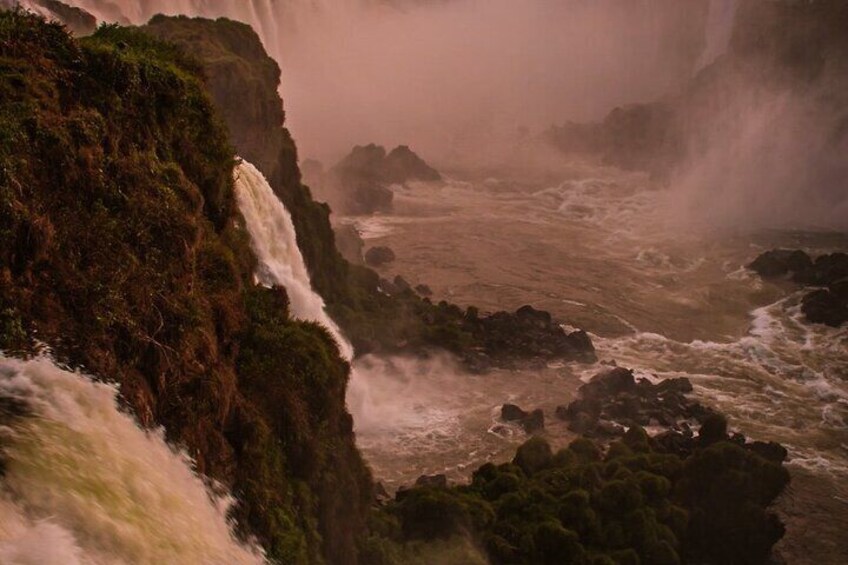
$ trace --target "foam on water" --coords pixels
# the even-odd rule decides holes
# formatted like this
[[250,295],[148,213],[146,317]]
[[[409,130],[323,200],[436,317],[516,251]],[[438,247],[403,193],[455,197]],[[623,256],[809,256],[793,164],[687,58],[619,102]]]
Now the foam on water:
[[119,409],[114,386],[95,382],[81,374],[61,369],[46,357],[25,362],[0,355],[0,397],[21,403],[28,413],[22,416],[6,416],[0,431],[0,444],[7,468],[0,492],[0,562],[10,564],[105,564],[206,563],[213,564],[260,563],[264,560],[257,550],[234,541],[226,516],[231,500],[211,495],[200,478],[192,470],[192,463],[186,454],[167,445],[161,432],[140,430],[133,418]]

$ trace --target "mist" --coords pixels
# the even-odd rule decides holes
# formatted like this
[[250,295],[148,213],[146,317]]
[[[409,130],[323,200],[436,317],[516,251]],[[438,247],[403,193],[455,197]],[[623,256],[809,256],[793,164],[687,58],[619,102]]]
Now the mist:
[[721,52],[721,41],[708,47],[705,32],[710,2],[705,0],[681,3],[676,0],[564,0],[530,0],[518,6],[510,0],[459,0],[443,2],[310,1],[280,2],[254,0],[246,3],[233,0],[123,3],[120,14],[100,0],[82,0],[78,3],[106,20],[126,18],[139,24],[158,12],[230,17],[253,25],[283,70],[282,94],[286,105],[288,123],[302,155],[333,162],[357,144],[376,143],[387,146],[409,144],[429,159],[444,160],[472,152],[493,141],[513,137],[521,126],[536,131],[566,120],[598,119],[617,104],[652,99],[677,88],[690,76],[706,50]]

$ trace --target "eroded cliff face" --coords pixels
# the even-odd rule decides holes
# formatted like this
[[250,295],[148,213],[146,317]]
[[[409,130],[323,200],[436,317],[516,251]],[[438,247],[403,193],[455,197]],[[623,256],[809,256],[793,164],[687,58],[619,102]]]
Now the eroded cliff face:
[[[327,332],[316,325],[291,319],[285,290],[254,287],[255,260],[233,198],[234,149],[205,87],[199,62],[137,30],[107,26],[83,41],[73,40],[62,27],[14,10],[0,15],[0,350],[27,357],[47,345],[58,360],[119,384],[123,401],[144,426],[163,426],[169,440],[188,449],[201,473],[224,484],[240,499],[233,513],[240,535],[257,537],[272,558],[293,563],[356,563],[356,538],[362,533],[371,491],[370,476],[357,451],[344,398],[349,369]],[[290,157],[276,171],[277,179],[297,177],[291,140],[280,132],[278,154]],[[276,71],[269,67],[266,78],[276,80]]]
[[298,236],[298,242],[307,264],[316,290],[329,301],[341,300],[347,292],[347,265],[336,250],[327,206],[313,200],[308,188],[302,184],[295,143],[285,125],[283,103],[278,93],[281,75],[279,67],[264,49],[259,37],[250,26],[222,18],[217,20],[197,18],[156,16],[143,28],[146,32],[175,44],[196,55],[203,64],[209,91],[227,125],[238,153],[262,171],[277,194],[291,212]]

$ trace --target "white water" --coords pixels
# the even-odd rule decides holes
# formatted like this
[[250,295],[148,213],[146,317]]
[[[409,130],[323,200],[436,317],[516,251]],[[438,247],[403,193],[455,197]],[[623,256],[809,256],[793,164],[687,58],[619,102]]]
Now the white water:
[[291,312],[296,318],[316,322],[324,326],[332,335],[345,359],[352,360],[353,349],[335,322],[326,314],[324,300],[312,289],[308,271],[298,245],[294,226],[289,212],[277,197],[261,172],[248,162],[242,161],[236,169],[236,197],[248,231],[251,237],[252,246],[259,260],[259,268],[256,274],[258,282],[269,287],[275,285],[284,287],[289,297]]
[[84,375],[60,369],[47,357],[25,362],[0,355],[0,396],[23,402],[32,413],[11,421],[0,421],[0,441],[8,467],[0,492],[0,563],[9,565],[140,564],[240,564],[264,562],[258,552],[233,541],[226,516],[229,499],[213,499],[199,477],[192,471],[190,458],[167,445],[160,431],[147,432],[139,428],[133,418],[119,410],[114,387],[93,381]]

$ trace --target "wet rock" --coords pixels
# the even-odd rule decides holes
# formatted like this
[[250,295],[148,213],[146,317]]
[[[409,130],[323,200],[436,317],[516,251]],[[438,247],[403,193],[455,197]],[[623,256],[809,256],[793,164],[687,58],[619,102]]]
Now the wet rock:
[[563,405],[558,405],[555,410],[555,415],[558,419],[563,420],[569,420],[571,416],[569,409],[570,408]]
[[381,481],[374,482],[373,493],[373,499],[376,504],[380,506],[384,505],[391,501],[391,496]]
[[765,252],[756,258],[753,262],[748,265],[748,268],[752,270],[764,278],[774,278],[783,277],[790,274],[801,276],[809,271],[813,266],[813,262],[809,256],[805,252],[798,250],[792,250],[778,249]]
[[528,416],[528,413],[516,405],[512,404],[504,404],[501,409],[501,419],[508,422],[515,421],[520,421],[524,419]]
[[808,294],[803,298],[802,305],[802,311],[809,322],[823,324],[833,327],[839,327],[848,321],[848,301],[841,299],[839,295],[828,289],[819,289]]
[[391,296],[395,296],[401,292],[400,288],[395,284],[393,282],[383,278],[379,279],[379,287],[382,292]]
[[756,441],[746,445],[746,447],[755,453],[768,460],[778,463],[784,462],[788,456],[788,452],[784,446],[774,442],[767,442]]
[[792,273],[792,278],[795,282],[805,285],[823,287],[812,291],[803,298],[802,311],[809,322],[823,324],[834,327],[839,327],[848,322],[848,253],[833,253],[820,256],[813,261],[803,251],[775,250],[761,254],[749,267],[765,278],[773,278]]
[[632,371],[625,368],[615,367],[596,374],[591,380],[578,389],[579,397],[566,406],[559,406],[556,413],[558,418],[568,421],[570,430],[592,437],[608,437],[618,435],[623,428],[646,426],[662,427],[671,430],[685,429],[685,420],[701,421],[715,413],[685,396],[693,390],[691,382],[687,378],[667,379],[655,384],[646,379],[636,380]]
[[428,297],[433,295],[433,291],[428,285],[424,284],[419,284],[415,286],[415,290],[420,296],[424,297]]
[[809,274],[806,279],[800,281],[808,284],[823,285],[829,285],[841,280],[848,278],[848,254],[844,253],[833,253],[819,256],[815,261]]
[[363,253],[364,243],[359,233],[353,225],[347,224],[333,226],[335,238],[336,247],[345,259],[349,262],[360,265],[364,263]]
[[411,290],[411,286],[402,276],[398,275],[393,279],[394,285],[398,288],[400,292],[405,292]]
[[579,434],[585,434],[594,430],[598,419],[585,412],[580,412],[572,417],[568,428],[569,430]]
[[596,425],[594,430],[597,435],[612,437],[624,436],[626,430],[624,427],[614,422],[607,420],[599,420]]
[[442,177],[438,171],[429,165],[407,146],[401,144],[390,152],[383,161],[380,173],[387,182],[396,183],[405,183],[411,180],[434,182],[441,181]]
[[516,311],[515,315],[518,320],[526,324],[528,323],[536,326],[542,329],[549,328],[552,324],[552,317],[550,313],[545,311],[537,310],[531,306],[526,305],[521,307]]
[[544,413],[542,409],[538,409],[528,412],[513,404],[504,404],[501,409],[501,420],[508,422],[518,422],[529,435],[540,430],[544,429]]
[[525,306],[512,313],[501,311],[482,317],[475,309],[472,316],[471,309],[463,317],[463,329],[470,332],[483,343],[485,351],[491,356],[500,359],[512,357],[530,360],[543,360],[557,358],[569,359],[584,362],[594,362],[596,358],[593,345],[587,335],[580,331],[568,333],[558,324],[554,323],[549,313]]
[[544,429],[544,413],[542,409],[536,409],[521,421],[522,426],[527,433],[531,434]]
[[378,247],[373,247],[368,250],[365,255],[365,259],[367,264],[373,267],[378,267],[388,263],[393,262],[396,258],[395,254],[391,248],[383,246],[376,246]]
[[728,438],[727,431],[727,419],[722,415],[714,413],[703,420],[698,436],[698,443],[703,446],[707,446],[717,442]]
[[416,481],[415,486],[418,487],[443,488],[447,488],[448,484],[447,478],[445,474],[436,474],[432,475],[421,475]]

